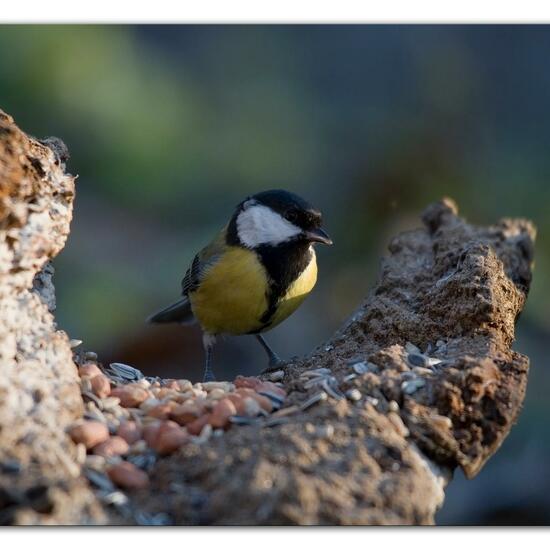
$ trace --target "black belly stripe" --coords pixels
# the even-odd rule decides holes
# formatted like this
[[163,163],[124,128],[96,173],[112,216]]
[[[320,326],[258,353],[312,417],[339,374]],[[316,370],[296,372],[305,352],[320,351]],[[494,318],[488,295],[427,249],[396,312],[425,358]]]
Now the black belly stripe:
[[260,320],[262,327],[258,332],[268,327],[277,309],[278,302],[287,292],[292,283],[300,276],[310,263],[312,258],[312,254],[309,243],[303,242],[290,241],[276,246],[261,245],[256,251],[269,276],[269,286],[267,292],[268,307]]

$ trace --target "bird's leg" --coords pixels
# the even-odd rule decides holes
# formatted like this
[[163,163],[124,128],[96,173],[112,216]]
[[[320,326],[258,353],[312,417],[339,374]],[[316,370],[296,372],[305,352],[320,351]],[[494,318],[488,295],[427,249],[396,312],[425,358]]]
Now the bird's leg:
[[213,372],[211,368],[212,352],[213,347],[216,341],[216,337],[208,333],[203,333],[203,346],[205,353],[205,367],[204,371],[203,382],[208,382],[215,381],[215,377]]
[[269,363],[268,369],[263,372],[268,372],[276,369],[281,367],[284,362],[271,348],[266,341],[260,334],[255,334],[256,338],[267,354],[268,355]]

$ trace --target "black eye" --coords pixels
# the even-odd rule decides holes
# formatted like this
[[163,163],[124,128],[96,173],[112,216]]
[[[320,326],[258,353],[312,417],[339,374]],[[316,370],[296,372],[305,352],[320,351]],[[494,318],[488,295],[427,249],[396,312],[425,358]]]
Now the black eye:
[[290,210],[285,213],[285,219],[292,223],[296,223],[296,222],[298,219],[298,215],[296,211]]

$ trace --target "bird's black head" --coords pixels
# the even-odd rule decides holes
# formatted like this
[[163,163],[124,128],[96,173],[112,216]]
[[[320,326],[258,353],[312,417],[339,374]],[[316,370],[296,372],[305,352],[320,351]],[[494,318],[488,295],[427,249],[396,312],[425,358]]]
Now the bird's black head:
[[229,234],[244,246],[254,249],[260,246],[277,246],[283,243],[292,241],[301,242],[332,244],[331,240],[321,227],[322,223],[321,213],[310,204],[302,198],[295,194],[284,190],[270,190],[255,194],[238,205],[229,227]]

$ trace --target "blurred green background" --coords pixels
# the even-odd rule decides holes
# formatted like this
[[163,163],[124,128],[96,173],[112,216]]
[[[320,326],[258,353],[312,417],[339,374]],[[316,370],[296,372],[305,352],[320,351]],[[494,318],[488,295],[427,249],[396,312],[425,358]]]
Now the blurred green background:
[[[69,242],[55,263],[59,324],[74,338],[83,338],[85,348],[99,351],[101,360],[127,362],[150,374],[200,378],[202,354],[198,330],[144,325],[144,317],[178,297],[181,277],[194,254],[226,222],[236,204],[248,194],[272,187],[284,187],[303,195],[322,210],[335,247],[319,249],[320,278],[314,294],[294,316],[267,336],[282,356],[305,353],[326,339],[346,318],[373,284],[389,237],[399,230],[416,227],[423,207],[446,194],[456,199],[465,218],[484,225],[504,216],[528,217],[537,224],[536,269],[530,298],[518,326],[516,349],[531,356],[532,366],[527,398],[520,420],[502,448],[475,480],[466,482],[459,473],[451,485],[438,523],[521,524],[550,522],[550,431],[547,426],[550,378],[545,359],[550,331],[550,296],[545,287],[550,272],[550,185],[550,26],[302,26],[203,26],[0,26],[0,105],[24,129],[35,136],[59,135],[70,147],[69,170],[78,175],[75,217]],[[251,338],[233,338],[221,344],[214,355],[219,377],[263,369],[265,357]]]

